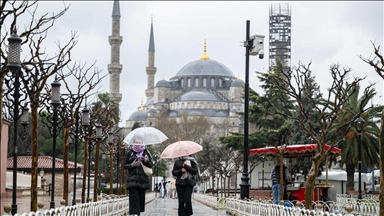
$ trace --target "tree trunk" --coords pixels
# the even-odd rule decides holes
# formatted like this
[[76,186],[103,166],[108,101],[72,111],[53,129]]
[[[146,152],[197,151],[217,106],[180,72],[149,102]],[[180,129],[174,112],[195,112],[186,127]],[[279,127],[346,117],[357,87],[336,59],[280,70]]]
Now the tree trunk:
[[84,157],[83,172],[82,187],[82,191],[81,195],[82,203],[86,203],[85,196],[86,182],[87,174],[88,166],[87,168],[88,160],[88,143],[89,141],[87,136],[88,134],[86,133],[84,140]]
[[30,103],[31,111],[31,123],[32,137],[31,148],[32,154],[31,175],[31,191],[30,198],[31,196],[30,207],[30,211],[36,212],[37,210],[37,197],[38,191],[37,193],[38,163],[38,156],[39,158],[38,148],[38,104],[37,104],[33,102]]
[[228,177],[228,184],[227,182],[228,186],[228,192],[227,197],[230,197],[230,183],[231,177]]
[[312,209],[313,193],[314,189],[315,179],[317,175],[317,171],[319,168],[319,164],[321,163],[318,163],[314,160],[312,160],[312,165],[310,170],[308,174],[308,177],[306,182],[305,197],[305,207],[308,209]]
[[69,129],[68,127],[64,127],[63,129],[64,133],[64,151],[63,155],[64,169],[63,168],[64,179],[63,198],[65,200],[65,204],[67,207],[68,203],[68,193],[69,191],[68,186],[69,188],[68,179],[69,176],[68,171],[68,158],[69,144],[68,140],[69,134]]
[[95,203],[97,201],[97,197],[98,193],[97,192],[98,188],[99,176],[99,171],[98,173],[99,167],[99,159],[100,145],[99,141],[96,141],[96,149],[95,160],[95,164],[94,181],[94,186],[93,199]]
[[380,196],[379,200],[381,200],[379,206],[380,204],[380,211],[379,215],[384,215],[384,191],[383,193],[384,185],[384,171],[383,173],[384,166],[383,168],[384,162],[384,110],[383,110],[381,118],[381,122],[380,133],[379,138],[380,136],[379,144],[380,148],[379,152],[380,156],[380,190],[381,188],[379,197]]
[[349,190],[355,190],[354,185],[354,180],[355,166],[352,162],[351,164],[347,164],[346,166],[347,178],[347,186],[346,184],[347,190],[346,188],[347,192]]

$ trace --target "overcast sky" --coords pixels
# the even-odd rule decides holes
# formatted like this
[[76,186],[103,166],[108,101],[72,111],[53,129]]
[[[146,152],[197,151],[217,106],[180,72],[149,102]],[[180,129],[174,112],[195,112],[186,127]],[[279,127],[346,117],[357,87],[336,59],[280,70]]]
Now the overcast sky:
[[[224,64],[237,76],[245,80],[245,48],[241,46],[246,36],[246,20],[250,20],[250,35],[257,34],[265,35],[265,47],[266,58],[261,60],[257,57],[250,57],[250,87],[261,93],[259,81],[254,71],[266,71],[268,67],[269,13],[271,4],[289,3],[292,13],[292,66],[298,65],[299,60],[305,64],[312,62],[311,70],[323,92],[331,85],[329,70],[330,64],[337,63],[353,69],[352,76],[368,76],[362,85],[372,82],[378,82],[375,87],[378,93],[373,102],[383,104],[383,82],[370,66],[359,59],[357,55],[373,56],[372,40],[383,46],[383,2],[319,2],[258,2],[246,1],[238,2],[204,1],[188,2],[146,1],[140,2],[120,1],[121,23],[120,34],[123,38],[120,59],[123,68],[120,78],[120,91],[123,97],[120,106],[123,121],[119,126],[124,126],[127,119],[140,105],[141,98],[146,102],[145,90],[147,86],[147,77],[145,69],[148,64],[148,51],[151,15],[153,15],[155,46],[155,65],[157,69],[155,84],[163,77],[167,80],[176,75],[181,68],[192,61],[198,60],[203,53],[204,38],[207,42],[207,53],[211,58]],[[68,41],[71,31],[77,31],[80,35],[78,43],[73,51],[72,60],[90,63],[97,62],[95,66],[108,75],[107,66],[110,62],[111,49],[108,40],[111,33],[113,1],[40,1],[38,10],[40,13],[57,12],[65,5],[70,5],[69,11],[57,21],[50,31],[48,40],[54,42],[59,40],[63,42]],[[101,92],[109,92],[109,75],[102,82]],[[18,24],[21,29],[24,24],[20,20]],[[47,51],[52,47],[47,44]]]

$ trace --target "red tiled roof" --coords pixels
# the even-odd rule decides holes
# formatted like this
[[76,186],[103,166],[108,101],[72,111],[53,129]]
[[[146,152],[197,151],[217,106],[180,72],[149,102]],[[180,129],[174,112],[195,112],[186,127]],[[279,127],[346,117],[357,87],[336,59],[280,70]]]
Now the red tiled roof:
[[[18,156],[17,159],[17,168],[23,169],[24,168],[31,168],[32,160],[32,156]],[[52,159],[54,159],[50,156],[39,156],[38,159],[38,168],[52,168]],[[64,160],[57,158],[55,160],[55,168],[58,169],[63,169],[64,167]],[[8,159],[7,157],[7,169],[12,169],[13,167],[13,157],[9,157]],[[76,167],[75,166],[74,162],[68,161],[68,167],[69,169],[73,169]],[[77,168],[83,167],[83,165],[78,163]]]

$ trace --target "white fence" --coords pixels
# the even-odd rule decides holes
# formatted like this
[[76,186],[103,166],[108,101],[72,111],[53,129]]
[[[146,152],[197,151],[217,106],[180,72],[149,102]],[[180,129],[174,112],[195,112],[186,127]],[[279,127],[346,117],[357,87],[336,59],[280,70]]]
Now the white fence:
[[313,202],[314,210],[305,209],[303,204],[297,201],[295,206],[290,201],[285,201],[285,206],[283,202],[281,205],[272,204],[267,200],[244,200],[233,198],[226,198],[226,210],[228,214],[239,216],[247,215],[252,216],[308,216],[312,215],[321,216],[352,216],[356,215],[373,216],[379,216],[379,202],[367,199],[362,199],[360,202],[356,199],[346,199],[339,203],[337,202]]
[[[128,215],[129,207],[129,197],[125,196],[116,196],[107,196],[102,198],[102,200],[95,202],[84,203],[71,206],[63,206],[53,209],[45,209],[42,203],[38,203],[39,209],[35,212],[26,213],[20,214],[15,214],[15,216],[47,216],[49,215],[62,216],[119,216]],[[9,204],[4,206],[4,216],[12,215],[11,212],[11,207]],[[146,196],[146,203],[147,203],[155,199],[154,193],[147,193]]]

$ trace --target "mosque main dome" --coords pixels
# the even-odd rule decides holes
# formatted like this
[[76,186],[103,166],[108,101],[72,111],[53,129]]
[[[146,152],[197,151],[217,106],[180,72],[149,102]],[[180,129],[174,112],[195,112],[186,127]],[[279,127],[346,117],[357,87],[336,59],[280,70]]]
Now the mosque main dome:
[[177,78],[187,76],[201,76],[199,75],[213,76],[234,77],[234,75],[230,69],[228,67],[221,63],[217,61],[209,59],[205,60],[201,59],[194,61],[186,65],[178,71],[178,72],[174,78]]
[[217,61],[210,59],[210,58],[206,53],[206,44],[204,44],[204,53],[199,60],[195,60],[195,61],[189,63],[180,69],[177,74],[173,77],[172,76],[171,80],[178,79],[182,77],[186,77],[207,76],[230,77],[232,78],[235,77],[233,73],[228,67],[221,63]]

